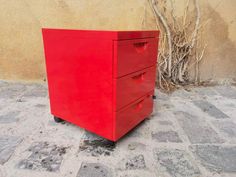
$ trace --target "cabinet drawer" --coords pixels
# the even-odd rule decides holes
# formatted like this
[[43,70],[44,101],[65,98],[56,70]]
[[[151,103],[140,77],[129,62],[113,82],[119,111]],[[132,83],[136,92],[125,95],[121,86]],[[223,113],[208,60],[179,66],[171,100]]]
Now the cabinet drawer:
[[145,38],[143,39],[128,40],[118,41],[114,41],[114,77],[120,77],[143,69],[151,66],[157,63],[157,56],[158,38]]
[[143,97],[139,99],[131,105],[125,108],[120,111],[114,113],[116,118],[115,135],[115,139],[118,139],[125,134],[139,123],[150,115],[153,109],[153,103],[152,96],[154,92],[152,91]]
[[156,66],[155,65],[153,66],[145,69],[128,75],[118,79],[114,79],[114,82],[116,86],[116,91],[113,93],[116,93],[115,97],[116,99],[116,110],[118,110],[134,101],[143,96],[147,93],[154,89],[155,85]]

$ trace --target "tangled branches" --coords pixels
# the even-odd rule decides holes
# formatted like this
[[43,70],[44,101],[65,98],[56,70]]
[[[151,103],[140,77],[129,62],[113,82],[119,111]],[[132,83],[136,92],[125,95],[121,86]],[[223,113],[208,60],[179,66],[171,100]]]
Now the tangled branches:
[[[158,80],[160,88],[169,90],[174,87],[188,84],[193,81],[190,81],[189,70],[195,65],[195,77],[194,81],[196,84],[199,80],[199,63],[203,56],[205,48],[199,50],[198,43],[198,34],[200,23],[200,12],[198,0],[194,0],[194,7],[195,17],[191,17],[189,10],[189,0],[186,5],[184,14],[181,19],[177,18],[174,14],[174,8],[172,0],[170,0],[171,4],[171,9],[169,14],[161,12],[158,6],[158,0],[149,0],[151,6],[155,15],[157,25],[161,29],[162,33],[161,42],[160,41],[159,62],[158,72],[159,76]],[[201,50],[201,52],[198,51]]]

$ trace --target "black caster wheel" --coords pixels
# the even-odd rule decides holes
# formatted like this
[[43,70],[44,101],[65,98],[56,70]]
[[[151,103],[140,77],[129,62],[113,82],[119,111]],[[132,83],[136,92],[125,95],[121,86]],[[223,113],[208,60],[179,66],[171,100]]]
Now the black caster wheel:
[[64,122],[64,120],[58,117],[54,116],[54,121],[58,123],[63,122]]

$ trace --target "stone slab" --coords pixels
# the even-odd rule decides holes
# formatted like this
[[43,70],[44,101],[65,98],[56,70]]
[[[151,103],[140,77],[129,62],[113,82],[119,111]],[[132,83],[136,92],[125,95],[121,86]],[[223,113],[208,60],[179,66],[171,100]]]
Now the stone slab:
[[146,168],[145,159],[144,161],[144,157],[141,153],[140,155],[137,155],[133,157],[128,159],[125,164],[125,169],[127,170],[131,170],[142,169]]
[[89,163],[83,162],[81,165],[81,166],[77,174],[77,177],[112,177],[113,175],[111,169],[110,169],[106,166],[102,164],[98,163]]
[[0,164],[2,165],[8,161],[14,152],[18,144],[22,142],[23,139],[19,137],[13,136],[1,136],[0,139]]
[[19,97],[26,89],[26,85],[25,84],[17,83],[12,83],[4,87],[0,90],[0,99],[7,99],[11,98],[10,99]]
[[0,116],[0,124],[6,124],[16,122],[19,120],[18,115],[21,113],[18,111],[12,111],[5,114],[1,115]]
[[116,145],[115,144],[115,143],[106,139],[89,132],[85,132],[85,133],[81,139],[79,150],[79,152],[84,152],[93,156],[98,156],[102,155],[109,156],[113,151]]
[[201,119],[194,115],[192,115],[186,112],[180,111],[173,113],[175,114],[180,125],[183,129],[185,133],[188,137],[191,143],[222,143],[225,141],[221,138],[220,138],[216,131],[202,119]]
[[224,97],[232,99],[236,99],[236,89],[235,89],[230,86],[219,86],[214,88],[218,93]]
[[221,119],[228,118],[230,117],[224,113],[215,106],[212,104],[206,101],[202,100],[197,100],[192,102],[198,107],[204,112],[205,112],[211,116],[217,119]]
[[46,97],[48,93],[46,86],[40,84],[36,84],[32,89],[26,91],[22,96],[24,98],[39,97]]
[[201,175],[201,173],[198,167],[191,161],[190,157],[185,151],[176,149],[155,149],[154,152],[154,157],[159,165],[165,168],[166,171],[173,177],[200,177]]
[[224,172],[236,172],[236,146],[232,147],[219,146],[213,145],[195,145],[197,146],[192,146],[190,147],[193,151],[197,158],[200,159],[201,162],[203,166],[204,166],[211,171]]
[[234,122],[230,121],[215,121],[213,124],[222,132],[228,136],[229,137],[231,137],[236,138],[236,124]]
[[182,142],[182,141],[179,136],[177,132],[171,130],[169,131],[161,131],[154,133],[152,133],[152,139],[157,140],[159,142],[173,142],[178,143]]
[[31,155],[27,158],[20,161],[17,166],[21,169],[25,169],[41,171],[47,171],[54,172],[59,171],[63,158],[64,154],[66,153],[67,147],[62,146],[58,146],[54,144],[50,144],[47,142],[37,142],[28,148],[28,151],[31,152]]

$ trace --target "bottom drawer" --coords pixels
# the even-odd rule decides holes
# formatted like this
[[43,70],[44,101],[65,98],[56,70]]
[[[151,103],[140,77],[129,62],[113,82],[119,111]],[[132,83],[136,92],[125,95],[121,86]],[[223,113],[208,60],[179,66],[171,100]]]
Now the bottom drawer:
[[154,92],[152,91],[143,97],[139,99],[130,105],[117,112],[114,112],[115,122],[115,133],[114,137],[115,141],[119,139],[120,137],[124,135],[133,128],[139,123],[146,118],[152,113],[153,107],[153,101],[152,97]]

